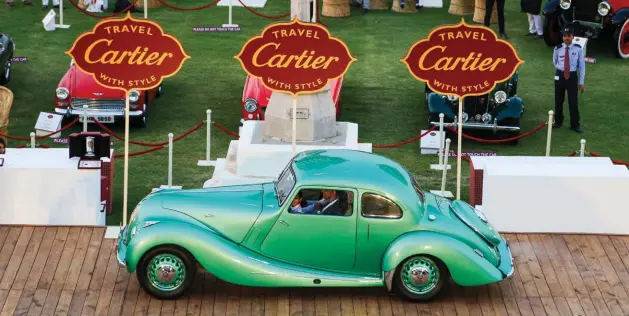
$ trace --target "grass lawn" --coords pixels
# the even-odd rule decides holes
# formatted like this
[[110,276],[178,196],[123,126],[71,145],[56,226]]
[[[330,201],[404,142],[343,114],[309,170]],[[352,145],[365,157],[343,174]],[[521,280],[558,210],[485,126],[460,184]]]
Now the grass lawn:
[[[364,16],[353,7],[351,17],[340,19],[323,18],[333,35],[342,38],[358,61],[351,66],[345,78],[340,121],[358,122],[360,140],[377,144],[392,144],[413,137],[426,127],[427,113],[423,98],[423,84],[414,80],[400,60],[412,43],[427,35],[436,25],[457,23],[461,17],[447,14],[448,2],[443,9],[426,9],[416,14],[398,14],[388,11],[373,11]],[[201,11],[175,11],[164,6],[149,12],[150,18],[160,23],[166,31],[180,39],[187,53],[192,56],[177,75],[164,81],[164,94],[150,110],[147,129],[131,129],[131,139],[143,141],[164,141],[170,132],[178,135],[205,119],[205,109],[213,109],[213,120],[237,132],[241,116],[240,101],[245,74],[234,57],[248,38],[258,34],[271,20],[257,16],[239,7],[234,8],[234,23],[241,25],[241,32],[209,33],[191,32],[195,26],[219,26],[227,21],[228,8],[214,7]],[[39,111],[52,111],[56,86],[70,64],[70,57],[64,54],[78,35],[91,29],[98,20],[83,14],[66,2],[65,23],[72,25],[70,29],[44,32],[41,22],[46,13],[39,6],[25,7],[17,0],[14,9],[0,8],[0,31],[10,34],[17,44],[16,57],[28,57],[28,63],[13,63],[12,81],[8,87],[16,94],[10,118],[9,135],[26,136],[32,131]],[[579,135],[566,128],[553,131],[553,155],[563,156],[578,149],[580,138],[586,138],[588,149],[621,160],[629,160],[629,135],[626,131],[629,117],[629,61],[615,58],[610,42],[590,41],[587,54],[597,58],[597,64],[587,64],[585,92],[579,99],[584,134]],[[547,120],[549,110],[554,108],[552,51],[543,41],[524,37],[528,29],[527,16],[519,11],[519,1],[508,1],[506,10],[507,30],[512,42],[525,62],[520,69],[519,95],[524,99],[526,109],[522,122],[523,133]],[[198,160],[205,158],[205,128],[174,144],[174,184],[197,189],[209,178],[210,169],[196,166]],[[167,150],[130,158],[129,211],[153,188],[167,183]],[[401,163],[418,176],[425,189],[437,189],[440,185],[441,173],[429,170],[429,163],[436,163],[436,157],[420,156],[417,142],[398,148],[373,150]],[[505,155],[544,155],[546,143],[546,129],[520,141],[518,146],[482,144],[464,141],[464,151],[490,151]],[[121,221],[122,201],[123,164],[120,158],[116,164],[114,213],[108,220],[108,224],[116,225]],[[225,157],[231,137],[214,128],[212,158]],[[284,14],[289,10],[289,0],[269,0],[261,12],[272,15]],[[199,6],[203,1],[172,0],[172,4],[187,7]],[[464,162],[462,196],[467,199],[467,167]],[[455,168],[448,175],[448,189],[455,192]],[[122,153],[123,143],[116,142],[116,152]],[[123,125],[113,127],[114,131],[123,134]],[[131,145],[131,152],[147,149]],[[79,132],[81,127],[78,123],[70,132]],[[52,140],[48,139],[41,142],[52,146]],[[21,145],[11,140],[9,147]]]

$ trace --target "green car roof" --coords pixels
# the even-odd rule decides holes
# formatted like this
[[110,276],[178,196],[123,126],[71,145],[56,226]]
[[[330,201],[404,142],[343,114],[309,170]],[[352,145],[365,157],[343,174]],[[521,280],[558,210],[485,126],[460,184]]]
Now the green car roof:
[[349,187],[361,188],[365,189],[374,188],[394,195],[408,193],[409,188],[412,188],[412,180],[408,171],[398,163],[386,157],[362,151],[337,149],[323,150],[306,151],[298,154],[293,161],[292,166],[299,185],[319,185]]

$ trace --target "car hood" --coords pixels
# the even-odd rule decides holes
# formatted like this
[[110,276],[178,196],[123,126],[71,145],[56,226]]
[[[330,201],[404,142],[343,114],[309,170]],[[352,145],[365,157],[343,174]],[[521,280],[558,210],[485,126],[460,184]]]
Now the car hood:
[[237,243],[241,243],[257,219],[262,210],[263,185],[258,184],[252,185],[242,185],[190,190],[180,190],[164,192],[161,196],[163,208],[183,213],[201,222],[209,228]]
[[75,65],[71,65],[68,71],[69,73],[70,94],[72,98],[99,99],[125,99],[124,91],[106,88],[98,84],[91,74],[86,73],[82,71]]

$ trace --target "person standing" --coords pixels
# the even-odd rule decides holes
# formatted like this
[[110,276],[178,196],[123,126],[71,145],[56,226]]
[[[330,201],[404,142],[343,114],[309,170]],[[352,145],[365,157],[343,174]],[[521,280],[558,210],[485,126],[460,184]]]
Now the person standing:
[[[420,0],[416,0],[415,3],[415,7],[417,10],[421,10],[423,7],[424,6],[420,5]],[[400,6],[403,10],[405,5],[405,0],[401,0],[400,5]]]
[[[7,8],[11,8],[14,7],[15,3],[15,0],[5,0],[5,5]],[[31,6],[33,5],[31,1],[29,0],[25,0],[23,1],[25,6]]]
[[562,126],[564,118],[563,111],[563,107],[566,91],[568,95],[568,100],[570,115],[570,121],[571,129],[578,133],[582,133],[583,129],[580,125],[580,119],[578,105],[578,95],[577,91],[584,92],[585,64],[585,58],[581,46],[572,42],[574,38],[574,31],[572,26],[567,26],[562,30],[563,38],[563,43],[556,46],[553,53],[553,64],[556,69],[554,78],[555,84],[555,119],[553,124],[553,128],[558,128]]
[[[46,11],[49,7],[49,4],[50,0],[42,0],[42,11]],[[53,0],[53,7],[55,8],[59,8],[60,4],[59,5],[59,0]],[[81,2],[80,0],[79,2]]]
[[537,39],[542,38],[543,34],[542,20],[540,15],[541,7],[541,0],[521,0],[521,8],[522,12],[526,13],[528,17],[529,27],[529,31],[525,36],[532,36]]
[[484,25],[489,28],[492,14],[493,13],[494,3],[497,2],[497,9],[499,24],[499,35],[501,39],[508,39],[505,29],[505,21],[504,14],[505,0],[485,0],[486,9],[484,19]]
[[365,14],[369,12],[370,4],[370,0],[356,0],[352,3],[356,7],[361,7],[362,5],[363,10],[363,14]]

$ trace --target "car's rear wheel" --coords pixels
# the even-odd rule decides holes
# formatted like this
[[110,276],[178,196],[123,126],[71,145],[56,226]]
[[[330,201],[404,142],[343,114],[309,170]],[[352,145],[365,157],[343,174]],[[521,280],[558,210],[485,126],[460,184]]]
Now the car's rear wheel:
[[137,270],[137,277],[140,284],[144,290],[152,296],[159,299],[174,299],[180,297],[193,284],[197,271],[197,266],[195,260],[186,250],[175,246],[161,246],[152,249],[143,256],[138,265]]
[[431,300],[440,292],[448,277],[448,271],[444,264],[436,258],[426,255],[418,255],[409,258],[399,265],[394,276],[394,288],[397,293],[406,299],[417,302],[422,302]]
[[9,82],[11,78],[11,69],[12,65],[11,62],[12,56],[9,56],[9,57],[3,68],[2,76],[0,76],[0,84],[6,85],[5,84],[9,83]]
[[629,19],[627,19],[617,33],[616,42],[617,44],[616,55],[624,59],[629,59]]

